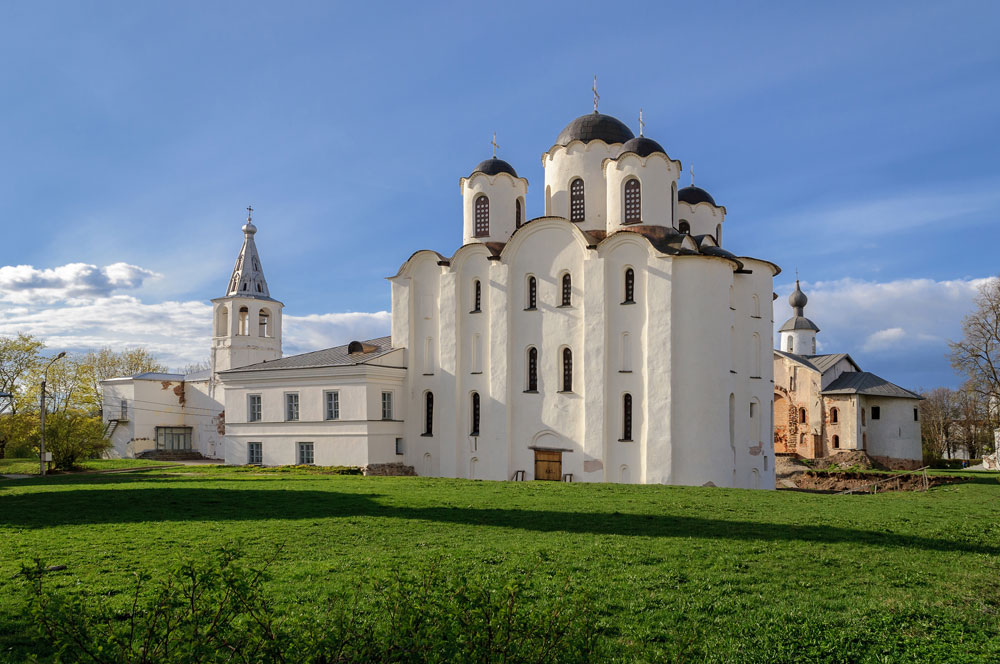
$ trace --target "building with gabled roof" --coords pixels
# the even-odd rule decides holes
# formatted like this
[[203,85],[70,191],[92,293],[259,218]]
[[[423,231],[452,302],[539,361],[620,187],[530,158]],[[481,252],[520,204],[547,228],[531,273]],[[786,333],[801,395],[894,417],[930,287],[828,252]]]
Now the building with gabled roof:
[[[796,279],[796,288],[788,299],[794,310],[793,316],[780,327],[780,350],[774,350],[774,453],[809,458],[820,458],[848,450],[863,450],[872,458],[891,468],[917,468],[922,460],[918,401],[923,397],[864,370],[846,353],[816,354],[816,336],[820,328],[803,314],[808,300]],[[802,354],[794,353],[796,349],[810,351]]]

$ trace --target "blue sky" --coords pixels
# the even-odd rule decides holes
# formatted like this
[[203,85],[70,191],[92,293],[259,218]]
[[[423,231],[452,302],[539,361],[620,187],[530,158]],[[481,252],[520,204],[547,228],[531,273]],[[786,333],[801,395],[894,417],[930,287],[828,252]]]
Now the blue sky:
[[[175,364],[207,356],[206,300],[221,295],[239,245],[245,206],[253,203],[262,259],[272,293],[286,304],[292,353],[387,329],[388,276],[418,247],[451,253],[462,241],[458,179],[489,154],[494,130],[502,156],[530,181],[528,215],[541,214],[543,174],[540,157],[568,121],[592,109],[591,78],[597,73],[602,109],[635,127],[640,106],[651,135],[728,209],[724,244],[738,254],[760,256],[783,266],[774,288],[787,296],[797,267],[813,299],[806,312],[819,323],[824,351],[849,351],[867,368],[909,387],[957,383],[944,355],[978,282],[999,272],[1000,163],[997,159],[1000,88],[1000,5],[992,2],[684,3],[195,3],[52,3],[5,4],[0,11],[0,202],[0,334],[23,329],[48,337],[53,347],[145,343]],[[788,314],[778,301],[776,325]]]

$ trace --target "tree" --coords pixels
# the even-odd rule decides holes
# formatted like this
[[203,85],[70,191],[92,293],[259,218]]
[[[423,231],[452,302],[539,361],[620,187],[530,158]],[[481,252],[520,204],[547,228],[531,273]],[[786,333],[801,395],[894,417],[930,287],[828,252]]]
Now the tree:
[[949,446],[951,428],[955,417],[955,399],[953,390],[946,387],[939,387],[929,391],[922,391],[923,401],[919,402],[919,410],[923,453],[926,460],[930,460],[943,458]]
[[104,425],[101,419],[76,410],[64,410],[47,415],[45,431],[46,450],[52,453],[55,466],[60,469],[70,470],[77,466],[80,461],[97,457],[112,445],[104,436]]
[[[1000,410],[1000,279],[994,278],[985,283],[980,289],[975,301],[975,310],[963,319],[962,328],[963,335],[960,341],[949,343],[951,351],[950,358],[953,367],[965,375],[968,379],[961,390],[979,395],[975,406],[972,402],[963,404],[964,415],[970,416],[966,438],[972,446],[970,453],[982,442],[986,450],[993,446],[988,436],[978,429],[984,429],[986,433],[997,429],[998,414]],[[972,414],[978,409],[985,411],[981,416]]]
[[166,368],[146,349],[141,347],[119,351],[116,351],[109,347],[105,347],[89,353],[83,358],[83,363],[90,367],[89,385],[90,397],[96,405],[104,401],[100,382],[112,378],[129,376],[149,372],[165,372]]
[[30,377],[39,368],[41,361],[41,351],[46,347],[44,342],[30,335],[23,333],[18,333],[14,338],[0,337],[0,392],[6,392],[14,395],[13,407],[11,412],[16,414],[24,405],[25,392],[29,389]]

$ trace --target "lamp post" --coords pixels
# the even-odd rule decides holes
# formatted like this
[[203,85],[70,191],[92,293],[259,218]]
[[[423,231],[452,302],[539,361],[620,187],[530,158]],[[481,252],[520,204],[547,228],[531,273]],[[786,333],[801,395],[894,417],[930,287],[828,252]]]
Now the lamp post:
[[47,372],[54,362],[64,357],[67,353],[61,352],[49,362],[43,372],[43,378],[41,382],[40,409],[40,476],[46,475],[45,432],[46,404],[46,394]]

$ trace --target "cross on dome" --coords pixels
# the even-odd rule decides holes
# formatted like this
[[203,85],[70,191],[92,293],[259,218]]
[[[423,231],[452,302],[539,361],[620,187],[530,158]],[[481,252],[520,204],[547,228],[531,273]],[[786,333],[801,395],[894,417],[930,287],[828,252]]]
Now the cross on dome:
[[496,132],[493,132],[493,138],[491,142],[492,147],[493,151],[493,157],[495,160],[496,156],[496,153],[499,146],[496,141]]
[[644,128],[645,124],[643,118],[643,112],[642,108],[640,108],[639,119],[640,136],[644,136]]
[[597,78],[595,73],[594,77],[594,81],[592,90],[594,95],[594,112],[597,113],[598,111],[598,104],[600,97],[597,91]]

